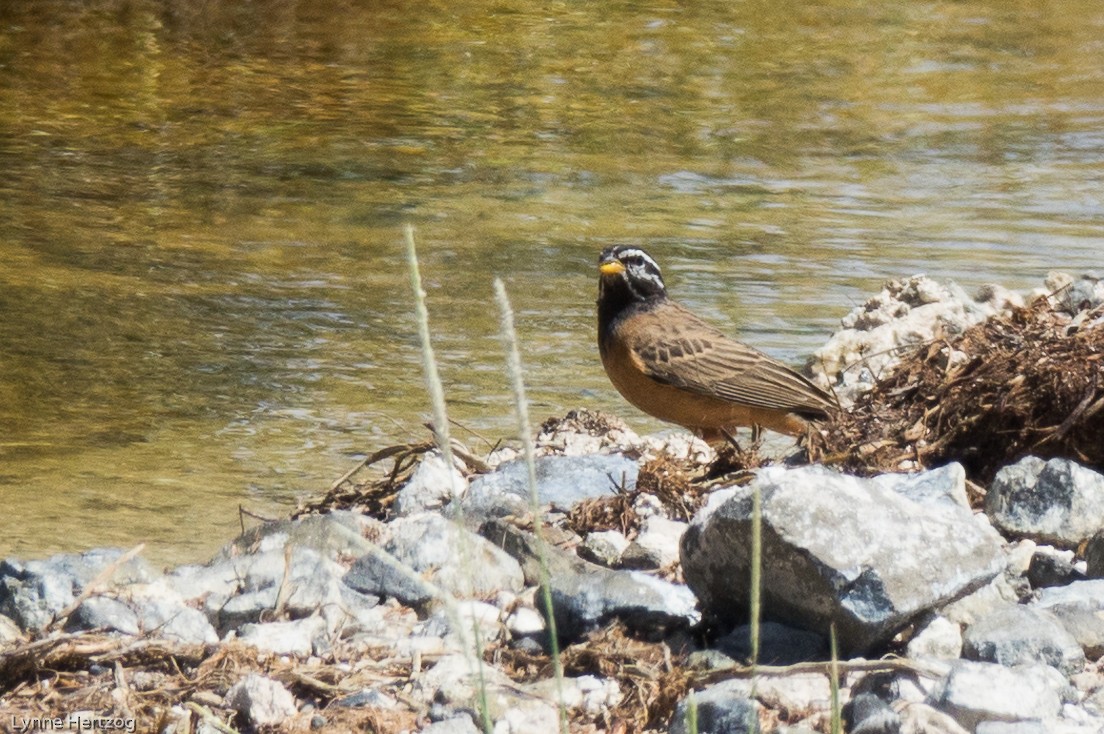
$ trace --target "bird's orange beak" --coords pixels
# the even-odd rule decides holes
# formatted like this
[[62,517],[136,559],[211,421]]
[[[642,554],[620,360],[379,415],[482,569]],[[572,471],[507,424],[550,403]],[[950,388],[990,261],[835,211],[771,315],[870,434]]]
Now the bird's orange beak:
[[623,263],[617,260],[612,260],[600,264],[599,271],[602,276],[608,276],[619,275],[625,271],[625,267]]

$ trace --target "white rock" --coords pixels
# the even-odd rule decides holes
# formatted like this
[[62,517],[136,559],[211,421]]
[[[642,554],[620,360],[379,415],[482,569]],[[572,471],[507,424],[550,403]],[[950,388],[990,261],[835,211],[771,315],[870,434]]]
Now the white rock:
[[604,566],[612,568],[618,567],[622,555],[631,543],[621,532],[614,530],[607,531],[597,531],[589,533],[577,550],[581,557]]
[[633,543],[639,551],[653,563],[653,568],[660,568],[670,565],[679,559],[679,545],[682,537],[688,527],[687,523],[668,519],[662,516],[655,515],[646,518],[642,524],[638,535]]
[[1016,576],[1022,576],[1027,572],[1037,548],[1039,548],[1035,542],[1027,539],[1024,539],[1011,544],[1005,548],[1005,553],[1008,560],[1006,568],[1011,575]]
[[1040,664],[1008,668],[998,664],[961,661],[954,664],[950,673],[932,694],[932,705],[950,715],[961,725],[971,731],[982,721],[1002,721],[1039,720],[1057,717],[1062,707],[1060,692],[1066,685],[1066,679],[1053,668]]
[[296,714],[295,700],[291,693],[280,683],[257,674],[250,674],[230,688],[225,697],[225,704],[244,716],[256,726],[266,726],[282,724],[285,720]]
[[894,709],[898,711],[901,722],[900,734],[970,734],[961,726],[950,716],[923,703],[907,703],[898,701],[894,705]]
[[914,635],[907,645],[907,657],[911,659],[931,658],[942,659],[956,659],[960,657],[963,643],[962,631],[959,625],[942,616],[935,616]]
[[900,361],[901,347],[928,343],[936,339],[962,331],[969,326],[996,312],[990,292],[983,294],[990,300],[978,302],[953,283],[942,285],[922,275],[888,282],[881,292],[843,318],[840,331],[836,332],[823,347],[815,352],[809,364],[816,382],[825,388],[831,385],[845,404],[869,390],[878,376]]
[[520,606],[507,617],[506,622],[507,629],[516,637],[532,636],[545,630],[546,624],[543,616],[535,609],[525,606]]
[[313,651],[316,638],[322,637],[326,630],[326,622],[316,615],[308,618],[290,621],[253,624],[245,624],[238,630],[237,637],[242,642],[278,655],[293,655],[303,658],[309,657]]
[[23,641],[25,637],[17,624],[10,618],[4,615],[0,615],[0,648],[3,648],[18,641]]
[[520,701],[506,709],[502,715],[495,720],[493,730],[494,734],[556,734],[560,731],[559,724],[559,713],[556,707],[542,701]]
[[468,486],[468,480],[455,468],[449,469],[439,451],[433,451],[426,454],[409,480],[399,491],[395,500],[395,511],[397,515],[403,516],[429,510],[439,509],[456,497],[463,496]]
[[477,727],[469,716],[460,716],[442,721],[432,723],[424,727],[420,730],[421,734],[481,734],[481,730]]

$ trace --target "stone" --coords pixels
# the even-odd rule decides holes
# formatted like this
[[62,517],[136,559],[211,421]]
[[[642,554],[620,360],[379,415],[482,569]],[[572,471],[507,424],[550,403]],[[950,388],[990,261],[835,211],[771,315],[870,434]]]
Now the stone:
[[[0,612],[14,621],[25,631],[39,631],[54,621],[55,616],[70,606],[85,587],[110,566],[118,562],[125,553],[117,549],[96,549],[84,553],[60,554],[41,560],[20,561],[11,558],[0,562]],[[148,582],[157,575],[145,560],[134,556],[120,565],[103,584],[103,590],[136,582]]]
[[[578,456],[541,456],[536,461],[537,492],[540,504],[566,511],[583,499],[613,495],[620,488],[630,491],[635,488],[639,467],[636,461],[619,454]],[[471,482],[468,494],[461,503],[465,516],[481,519],[504,516],[502,511],[514,513],[519,505],[527,511],[531,504],[527,468],[523,460],[504,462],[494,472],[482,475]]]
[[563,418],[547,420],[540,428],[535,440],[538,453],[568,456],[578,456],[614,453],[637,448],[641,443],[640,437],[621,419],[612,415],[586,409],[570,410]]
[[[841,320],[841,328],[810,358],[807,368],[821,387],[831,387],[844,405],[849,404],[858,396],[872,388],[878,377],[900,361],[903,346],[927,344],[957,333],[1006,307],[993,297],[993,291],[980,292],[978,298],[972,298],[954,283],[941,284],[923,275],[887,282],[880,293],[854,309]],[[1008,295],[1013,302],[1019,297]]]
[[1047,546],[1040,546],[1032,556],[1026,572],[1027,579],[1032,588],[1036,589],[1055,586],[1065,586],[1075,581],[1087,579],[1086,575],[1075,566],[1072,551],[1058,552]]
[[913,474],[883,474],[870,479],[875,485],[896,493],[919,504],[943,503],[969,510],[970,506],[966,488],[966,475],[964,467],[955,461],[945,466]]
[[[969,594],[995,578],[1005,567],[999,537],[991,529],[980,526],[969,510],[946,498],[916,502],[895,489],[913,489],[933,477],[908,477],[899,485],[885,479],[872,480],[839,474],[820,466],[793,468],[774,466],[760,470],[751,485],[715,491],[683,537],[681,562],[686,581],[698,597],[703,613],[722,623],[737,624],[748,610],[747,584],[734,581],[749,578],[752,495],[757,487],[762,495],[763,540],[762,597],[763,618],[826,635],[833,624],[836,628],[842,654],[860,654],[886,642],[905,624],[929,610]],[[942,497],[953,495],[957,472],[942,471],[947,491],[937,492],[929,486],[920,495]]]
[[575,555],[545,543],[542,550],[535,536],[506,522],[493,521],[484,526],[483,533],[495,544],[520,561],[527,585],[536,586],[542,579],[541,556],[545,559],[557,631],[563,643],[574,641],[587,632],[598,628],[615,619],[620,620],[632,631],[647,637],[664,636],[675,630],[684,628],[699,621],[695,600],[689,589],[640,572],[610,570],[584,561]]
[[679,545],[681,538],[688,526],[685,522],[674,521],[661,516],[650,516],[642,522],[637,538],[631,543],[622,556],[621,565],[625,568],[644,570],[652,570],[668,567],[679,560]]
[[257,674],[249,674],[230,688],[225,697],[225,705],[241,714],[255,726],[273,726],[281,724],[287,719],[295,715],[297,711],[294,697],[283,685],[278,682]]
[[384,548],[374,548],[356,561],[343,580],[346,585],[360,593],[395,598],[407,605],[420,606],[437,597],[442,591],[461,596],[490,596],[502,590],[519,591],[524,583],[520,568],[514,559],[462,526],[432,512],[398,519],[391,524],[391,536]]
[[383,549],[376,548],[357,559],[341,581],[351,589],[361,594],[385,598],[393,598],[408,606],[419,607],[438,597],[441,592],[436,586],[430,583],[412,569],[404,565]]
[[325,635],[326,629],[325,621],[319,615],[306,618],[288,621],[244,624],[237,632],[237,637],[241,642],[277,655],[292,655],[302,658],[308,657],[315,652],[315,640]]
[[472,649],[472,633],[478,629],[482,645],[487,645],[500,637],[504,628],[500,618],[500,611],[493,605],[474,600],[461,600],[452,605],[444,605],[430,616],[415,634],[450,640],[455,648],[460,651]]
[[134,636],[144,635],[157,637],[186,644],[216,644],[219,638],[217,633],[203,613],[187,605],[179,595],[161,579],[151,584],[134,584],[114,590],[111,595],[104,594],[91,596],[83,601],[66,622],[66,630],[97,630],[112,631]]
[[10,618],[5,615],[0,615],[0,648],[20,642],[24,641],[25,637],[17,624]]
[[1086,567],[1085,571],[1087,578],[1096,579],[1104,578],[1104,530],[1099,530],[1092,535],[1085,545],[1084,550],[1084,556]]
[[1045,295],[1049,296],[1067,313],[1074,316],[1084,310],[1090,310],[1100,305],[1104,300],[1104,280],[1092,273],[1084,273],[1078,279],[1070,274],[1058,271],[1051,271],[1043,282],[1046,289]]
[[1075,638],[1087,657],[1094,660],[1104,656],[1104,580],[1087,580],[1072,583],[1066,586],[1041,589],[1037,600],[1032,603],[1031,607],[1052,612],[1067,631]]
[[854,697],[843,706],[842,713],[846,730],[850,734],[899,734],[901,725],[900,716],[887,703],[877,696],[871,693],[860,693]]
[[420,729],[421,734],[482,734],[481,730],[477,727],[469,716],[460,716],[432,723]]
[[669,734],[754,734],[759,732],[759,704],[744,693],[743,681],[725,681],[684,697],[677,705],[669,726]]
[[963,657],[970,660],[996,663],[1009,667],[1025,663],[1039,662],[1050,665],[1068,676],[1084,668],[1085,656],[1077,641],[1062,625],[1055,615],[1045,610],[1025,605],[1009,605],[982,618],[967,628],[963,638]]
[[910,703],[897,708],[901,723],[900,734],[970,734],[950,716],[924,703]]
[[935,615],[917,630],[907,645],[906,651],[908,659],[919,659],[928,658],[954,660],[960,657],[962,653],[963,641],[961,626],[941,615]]
[[1104,476],[1064,458],[1057,458],[1046,461],[1034,456],[1029,456],[998,471],[985,498],[985,511],[998,529],[1007,536],[1017,538],[1023,537],[1064,548],[1075,548],[1104,525]]
[[974,734],[1051,734],[1049,728],[1040,721],[1018,721],[1014,722],[984,721],[979,723]]
[[950,621],[963,626],[974,623],[978,619],[1008,605],[1022,602],[1021,589],[1006,572],[998,575],[990,582],[970,594],[942,606],[938,611]]
[[521,606],[510,613],[506,620],[507,629],[516,637],[521,636],[532,636],[542,634],[546,629],[546,624],[543,616],[535,609],[531,607]]
[[825,674],[819,671],[805,673],[795,672],[779,676],[768,675],[755,678],[734,678],[726,682],[725,686],[721,689],[726,697],[755,699],[767,709],[794,712],[829,712],[831,707],[831,690],[829,681]]
[[396,516],[404,516],[439,509],[450,503],[455,497],[462,496],[468,490],[468,480],[454,467],[449,469],[439,451],[435,450],[424,455],[421,461],[408,481],[397,493],[393,507]]
[[[791,628],[781,624],[767,621],[760,624],[759,637],[759,663],[767,665],[791,665],[799,662],[822,660],[828,651],[827,640],[819,634],[803,630]],[[719,651],[735,660],[747,661],[751,653],[750,644],[750,625],[741,625],[715,641],[714,646]]]
[[1062,706],[1060,692],[1067,682],[1055,669],[1045,665],[1020,666],[1014,669],[991,663],[967,661],[957,661],[952,667],[950,672],[937,686],[931,697],[932,704],[952,717],[968,731],[974,731],[980,722],[991,720],[1000,721],[1039,720],[1056,717]]
[[364,595],[341,582],[347,571],[347,559],[381,551],[366,536],[380,536],[382,525],[362,516],[340,510],[331,515],[306,517],[299,520],[268,523],[251,529],[223,549],[208,564],[177,567],[167,576],[168,582],[185,600],[198,605],[223,635],[243,624],[258,622],[264,613],[273,611],[279,602],[282,611],[295,618],[310,616],[319,610],[331,631],[374,620],[371,609],[378,601],[377,597]]
[[630,541],[620,531],[610,530],[608,531],[597,531],[589,533],[577,549],[579,556],[588,561],[610,568],[617,568],[620,564],[621,556],[630,545]]

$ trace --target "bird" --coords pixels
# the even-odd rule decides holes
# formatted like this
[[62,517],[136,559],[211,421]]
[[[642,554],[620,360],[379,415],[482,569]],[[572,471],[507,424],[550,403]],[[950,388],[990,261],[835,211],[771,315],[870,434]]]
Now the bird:
[[605,248],[598,259],[599,285],[597,304],[598,344],[602,364],[613,385],[628,402],[653,417],[685,427],[710,443],[733,441],[732,434],[737,427],[751,427],[756,438],[760,427],[793,436],[803,436],[813,422],[826,419],[838,406],[833,397],[784,364],[751,347],[729,337],[669,297],[658,263],[646,252],[637,246],[619,245]]

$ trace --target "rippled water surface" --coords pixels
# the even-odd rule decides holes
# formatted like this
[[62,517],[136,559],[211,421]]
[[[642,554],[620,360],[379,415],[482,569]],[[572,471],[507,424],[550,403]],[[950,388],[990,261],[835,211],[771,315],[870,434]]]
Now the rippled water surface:
[[1101,268],[1104,221],[1104,5],[1094,1],[826,2],[435,2],[56,0],[0,3],[0,494],[0,557],[146,541],[158,561],[201,559],[238,528],[238,507],[276,515],[323,488],[364,454],[396,441],[423,437],[427,413],[401,243],[404,222],[416,226],[438,354],[454,417],[492,441],[510,433],[511,418],[491,297],[492,277],[503,277],[515,302],[535,420],[582,405],[619,412],[641,431],[658,427],[626,406],[607,383],[593,348],[594,258],[614,241],[646,245],[660,261],[674,295],[736,334],[795,365],[826,339],[841,316],[892,277],[924,272],[971,286],[993,281],[1021,289],[1038,286],[1047,271]]

